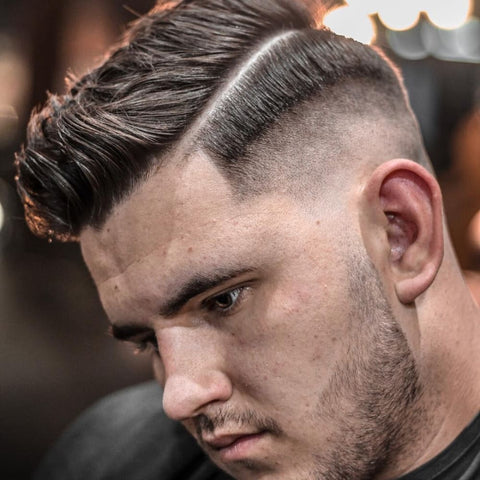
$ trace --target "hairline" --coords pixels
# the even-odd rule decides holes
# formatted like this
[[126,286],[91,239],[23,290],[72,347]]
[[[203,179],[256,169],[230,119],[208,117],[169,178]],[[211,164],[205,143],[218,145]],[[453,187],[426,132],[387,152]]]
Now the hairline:
[[[207,108],[199,120],[199,125],[192,127],[193,131],[188,130],[183,137],[166,151],[161,153],[144,176],[137,180],[131,191],[113,205],[113,209],[124,202],[153,175],[160,174],[164,166],[169,165],[180,169],[185,167],[196,155],[202,155],[216,168],[231,188],[235,199],[240,202],[271,192],[280,185],[285,193],[301,201],[308,200],[313,189],[324,191],[329,188],[328,175],[319,180],[321,173],[311,177],[299,168],[299,177],[293,178],[275,174],[264,182],[255,183],[246,175],[240,177],[232,175],[232,166],[228,165],[202,145],[201,138],[202,126],[208,125],[208,117],[214,110],[216,101],[211,108]],[[410,146],[415,145],[419,150],[419,156],[407,153],[400,144],[395,144],[397,150],[389,155],[387,151],[377,162],[360,159],[357,169],[349,170],[351,178],[350,183],[354,183],[354,173],[366,173],[362,166],[369,164],[367,168],[372,170],[382,162],[401,156],[412,160],[428,168],[428,161],[420,155],[424,152],[422,148],[421,139],[415,119],[407,102],[398,100],[397,104],[402,108],[401,117],[391,118],[376,104],[365,104],[364,99],[360,103],[367,106],[362,114],[342,112],[332,129],[339,133],[341,126],[341,121],[347,119],[348,129],[357,129],[364,119],[386,131],[394,122],[401,125],[397,131],[416,137],[411,140]],[[307,119],[324,111],[326,120],[336,106],[341,105],[341,98],[330,95],[331,91],[340,90],[342,86],[338,84],[331,86],[320,95],[316,95],[297,104],[287,111],[269,126],[262,137],[247,145],[247,157],[255,157],[255,162],[249,162],[253,171],[264,169],[270,174],[274,166],[264,158],[271,153],[282,155],[286,142],[277,150],[269,151],[269,140],[278,138],[278,129],[287,128],[292,124],[291,116],[297,110],[301,110]],[[349,166],[343,161],[336,162],[337,158],[326,152],[333,142],[348,151],[353,151],[350,140],[338,142],[338,134],[328,141],[330,132],[320,132],[316,141],[317,155],[321,158],[315,167],[331,174]],[[297,165],[280,163],[283,167],[290,171]],[[111,211],[97,228],[102,228],[112,213]],[[303,179],[308,188],[296,189]],[[215,100],[223,98],[224,94],[220,91]],[[302,155],[303,142],[299,149],[299,155]],[[242,157],[239,162],[243,165],[246,159]],[[305,110],[305,104],[310,105],[310,109]],[[377,138],[382,142],[382,136],[378,134]],[[321,145],[321,141],[326,139],[325,145]],[[385,95],[385,91],[380,93],[375,95]],[[84,228],[93,226],[87,223]],[[407,122],[409,129],[404,128]],[[316,107],[320,102],[321,108]]]

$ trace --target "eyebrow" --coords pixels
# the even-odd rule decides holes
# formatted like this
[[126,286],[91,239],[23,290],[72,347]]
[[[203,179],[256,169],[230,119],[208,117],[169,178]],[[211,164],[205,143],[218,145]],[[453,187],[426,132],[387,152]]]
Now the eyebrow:
[[[223,284],[232,279],[239,276],[253,271],[253,268],[247,268],[219,271],[212,274],[197,274],[193,276],[180,288],[176,294],[162,304],[158,310],[158,314],[166,319],[171,318],[177,314],[190,300],[197,296]],[[153,332],[151,328],[133,323],[123,325],[110,324],[109,331],[117,340],[126,341],[134,337]]]
[[241,269],[222,270],[209,274],[197,274],[190,278],[178,291],[174,296],[161,305],[158,312],[162,316],[166,318],[170,318],[177,314],[191,299],[212,289],[219,286],[236,277],[252,271],[252,268],[243,268]]

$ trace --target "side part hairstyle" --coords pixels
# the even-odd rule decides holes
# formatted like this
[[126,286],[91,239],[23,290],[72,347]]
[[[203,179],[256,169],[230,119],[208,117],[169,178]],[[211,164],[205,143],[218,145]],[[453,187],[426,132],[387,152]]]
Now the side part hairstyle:
[[408,103],[401,81],[389,62],[376,50],[318,27],[315,15],[303,4],[288,0],[183,0],[159,5],[132,25],[122,44],[111,52],[102,65],[71,84],[64,96],[51,95],[42,110],[33,113],[29,124],[26,143],[16,157],[17,187],[24,203],[26,218],[31,230],[38,235],[61,240],[75,240],[85,226],[100,227],[114,206],[128,195],[136,185],[168,157],[167,153],[195,126],[191,144],[209,153],[221,167],[225,175],[240,178],[248,147],[268,132],[285,113],[327,90],[346,82],[374,85],[392,104],[398,104],[405,110]]

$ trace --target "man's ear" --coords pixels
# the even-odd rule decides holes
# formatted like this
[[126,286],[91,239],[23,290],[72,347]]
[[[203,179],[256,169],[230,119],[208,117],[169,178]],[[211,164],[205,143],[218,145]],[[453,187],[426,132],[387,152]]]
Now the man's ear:
[[411,303],[431,285],[437,273],[443,258],[443,239],[442,200],[439,186],[435,178],[422,166],[409,160],[395,159],[380,165],[368,179],[363,192],[361,222],[362,234],[367,250],[375,263],[380,262],[380,269],[389,275],[399,301],[405,304]]

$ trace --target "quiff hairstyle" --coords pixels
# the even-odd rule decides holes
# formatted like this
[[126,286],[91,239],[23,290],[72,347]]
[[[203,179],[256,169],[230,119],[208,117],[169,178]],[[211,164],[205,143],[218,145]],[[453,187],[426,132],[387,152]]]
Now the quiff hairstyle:
[[186,0],[161,4],[134,23],[121,44],[113,50],[101,65],[76,81],[71,80],[68,92],[64,96],[50,95],[43,109],[33,113],[29,124],[26,143],[16,157],[17,187],[23,201],[27,221],[32,231],[38,235],[63,240],[74,240],[85,226],[100,227],[114,206],[132,192],[133,188],[161,164],[179,141],[193,129],[191,145],[209,154],[225,176],[237,184],[246,183],[252,178],[252,167],[262,170],[249,150],[289,113],[316,99],[334,95],[336,90],[358,97],[359,90],[347,85],[368,87],[382,94],[384,106],[391,114],[409,109],[402,83],[396,71],[382,55],[374,49],[335,34],[318,25],[318,19],[306,5],[290,0]]

